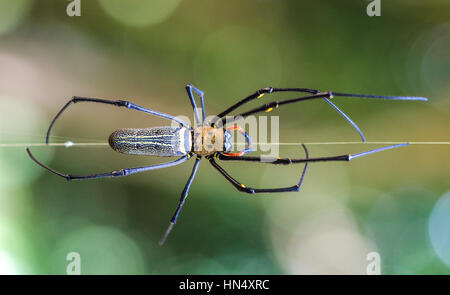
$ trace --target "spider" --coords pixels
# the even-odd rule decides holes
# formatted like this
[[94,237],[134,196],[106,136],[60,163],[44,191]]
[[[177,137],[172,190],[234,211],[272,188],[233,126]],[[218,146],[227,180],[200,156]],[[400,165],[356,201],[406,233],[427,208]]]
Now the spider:
[[[243,156],[253,151],[251,139],[244,129],[237,125],[225,126],[242,118],[262,112],[269,112],[284,105],[315,99],[323,99],[329,104],[354,127],[365,143],[365,137],[356,124],[330,100],[334,97],[349,97],[397,100],[415,100],[428,101],[423,97],[388,96],[340,93],[330,91],[322,92],[318,90],[303,88],[278,88],[268,87],[260,89],[234,104],[216,116],[212,123],[206,121],[204,102],[204,93],[190,84],[185,87],[194,112],[195,122],[194,127],[173,116],[143,107],[126,100],[110,100],[75,96],[65,104],[52,121],[47,131],[46,142],[48,144],[51,130],[55,122],[66,109],[72,104],[80,102],[91,102],[116,106],[143,112],[174,121],[176,126],[169,126],[133,129],[129,128],[117,130],[110,135],[109,142],[111,148],[120,153],[162,157],[180,157],[174,161],[148,166],[122,169],[104,173],[80,176],[62,173],[47,166],[37,160],[28,148],[26,150],[31,159],[39,165],[54,174],[69,180],[79,180],[110,177],[120,177],[151,170],[166,168],[180,164],[195,156],[196,158],[192,171],[182,192],[180,199],[166,231],[161,240],[160,245],[164,243],[176,222],[188,195],[189,190],[197,171],[199,164],[203,157],[229,182],[239,191],[250,194],[267,193],[298,192],[303,182],[309,162],[350,161],[356,158],[385,150],[408,145],[408,143],[397,144],[374,149],[356,154],[349,154],[334,156],[311,158],[305,145],[301,144],[306,157],[295,159],[278,157],[270,159],[259,156]],[[231,176],[218,164],[216,160],[231,161],[257,162],[276,165],[304,164],[298,183],[288,187],[272,188],[254,188],[246,186]],[[303,96],[286,100],[269,102],[258,107],[234,116],[224,117],[249,102],[259,98],[266,94],[272,94],[279,92],[305,93]],[[232,152],[232,130],[236,130],[245,137],[246,148],[236,153]],[[197,108],[193,93],[200,95],[202,119]]]

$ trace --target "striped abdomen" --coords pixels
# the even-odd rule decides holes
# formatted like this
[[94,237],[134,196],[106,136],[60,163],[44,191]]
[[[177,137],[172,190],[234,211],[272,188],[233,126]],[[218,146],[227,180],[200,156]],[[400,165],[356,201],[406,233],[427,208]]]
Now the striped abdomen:
[[129,128],[125,129],[120,129],[112,133],[109,138],[109,145],[115,150],[122,153],[129,154],[160,156],[180,156],[185,155],[191,151],[191,132],[187,129],[183,127],[171,127],[165,126],[163,127],[133,129]]

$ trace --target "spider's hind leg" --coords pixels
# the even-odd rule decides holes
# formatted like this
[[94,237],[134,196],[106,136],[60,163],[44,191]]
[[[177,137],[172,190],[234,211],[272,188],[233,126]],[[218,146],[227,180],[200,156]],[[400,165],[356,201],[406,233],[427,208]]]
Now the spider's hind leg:
[[135,104],[129,101],[121,100],[111,100],[95,98],[75,96],[65,104],[59,111],[51,122],[47,131],[46,138],[46,143],[49,144],[49,138],[51,130],[53,126],[56,121],[65,110],[71,105],[80,102],[88,102],[104,104],[113,105],[119,107],[123,107],[134,110],[144,112],[149,114],[167,119],[174,121],[183,126],[187,128],[190,128],[186,123],[173,116],[160,112],[149,109]]

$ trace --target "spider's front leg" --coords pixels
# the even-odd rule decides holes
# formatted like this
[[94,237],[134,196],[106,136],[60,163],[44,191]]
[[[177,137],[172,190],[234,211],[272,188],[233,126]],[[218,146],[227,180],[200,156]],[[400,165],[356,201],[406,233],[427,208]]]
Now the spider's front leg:
[[[205,113],[204,98],[204,92],[195,87],[191,84],[186,85],[186,90],[188,94],[191,104],[193,108],[195,119],[198,125],[202,125],[202,121],[204,125],[205,123],[206,117]],[[193,92],[195,92],[200,96],[202,112],[202,119],[200,119],[195,101]]]

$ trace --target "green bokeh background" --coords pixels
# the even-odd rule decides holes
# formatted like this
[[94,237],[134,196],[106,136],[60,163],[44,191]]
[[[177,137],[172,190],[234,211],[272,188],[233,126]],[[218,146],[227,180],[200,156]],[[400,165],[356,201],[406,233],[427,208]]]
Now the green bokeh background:
[[[60,107],[74,95],[129,100],[150,108],[175,115],[193,115],[184,87],[189,82],[206,92],[206,114],[213,115],[257,89],[265,87],[303,87],[354,93],[427,96],[430,102],[398,102],[336,98],[335,102],[361,127],[369,141],[450,141],[450,7],[448,1],[381,1],[381,17],[369,17],[366,13],[367,1],[276,1],[272,0],[232,1],[173,0],[169,1],[81,1],[81,16],[69,17],[66,12],[67,1],[0,0],[0,144],[42,143],[49,123]],[[450,274],[449,145],[414,145],[345,163],[311,163],[302,191],[295,193],[254,196],[239,193],[205,161],[201,163],[179,221],[164,247],[158,246],[194,162],[119,179],[104,179],[69,183],[41,169],[28,158],[23,147],[0,147],[0,274],[66,274],[68,252],[78,252],[81,256],[81,274],[366,274],[368,252],[377,251],[381,258],[381,272],[385,274]],[[54,129],[52,142],[105,142],[110,133],[118,128],[159,126],[168,122],[143,114],[100,105],[76,104],[62,116]],[[358,141],[358,134],[327,104],[320,101],[309,101],[276,110],[270,114],[280,116],[280,142]],[[50,166],[72,174],[87,174],[161,162],[157,159],[119,154],[106,147],[76,147],[33,147],[35,155]],[[225,163],[223,167],[248,186],[287,186],[297,182],[301,167],[273,167],[269,165]],[[310,146],[312,156],[353,153],[373,148],[369,145]],[[280,155],[303,157],[300,146],[281,146]],[[262,101],[287,98],[293,95],[266,96]],[[243,109],[259,106],[261,99]]]

